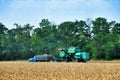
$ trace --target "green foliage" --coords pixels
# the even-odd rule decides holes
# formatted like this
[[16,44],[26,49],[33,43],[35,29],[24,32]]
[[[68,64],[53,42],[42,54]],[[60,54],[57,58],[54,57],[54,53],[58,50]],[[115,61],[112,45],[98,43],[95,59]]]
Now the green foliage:
[[83,20],[73,22],[69,21],[64,22],[59,25],[52,24],[48,19],[42,19],[40,23],[39,22],[39,27],[35,28],[29,24],[24,25],[22,26],[18,24],[15,23],[16,28],[14,29],[7,29],[1,22],[0,25],[0,60],[10,60],[27,59],[34,56],[34,55],[45,54],[50,54],[56,56],[57,54],[57,49],[62,48],[66,48],[70,46],[73,46],[78,47],[84,51],[86,51],[90,53],[90,57],[93,59],[105,59],[109,60],[116,59],[120,59],[120,23],[116,23],[115,21],[107,22],[107,19],[99,17],[94,20],[87,19],[87,21],[83,21]]

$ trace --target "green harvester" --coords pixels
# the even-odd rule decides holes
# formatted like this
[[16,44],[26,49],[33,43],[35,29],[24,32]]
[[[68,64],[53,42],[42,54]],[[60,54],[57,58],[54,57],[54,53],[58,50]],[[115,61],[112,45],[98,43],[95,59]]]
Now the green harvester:
[[83,52],[78,48],[74,47],[70,47],[66,49],[59,49],[59,55],[62,61],[71,62],[76,62],[74,61],[79,62],[85,62],[89,60],[89,53],[87,52]]

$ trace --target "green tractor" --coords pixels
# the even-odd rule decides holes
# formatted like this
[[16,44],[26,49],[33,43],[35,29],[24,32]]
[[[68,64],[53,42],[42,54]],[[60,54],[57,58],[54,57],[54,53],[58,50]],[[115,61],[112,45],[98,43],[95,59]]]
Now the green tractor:
[[89,60],[89,53],[87,52],[83,52],[78,48],[74,47],[70,47],[66,49],[59,49],[59,55],[62,61],[71,62],[76,62],[74,61],[79,62],[85,62]]

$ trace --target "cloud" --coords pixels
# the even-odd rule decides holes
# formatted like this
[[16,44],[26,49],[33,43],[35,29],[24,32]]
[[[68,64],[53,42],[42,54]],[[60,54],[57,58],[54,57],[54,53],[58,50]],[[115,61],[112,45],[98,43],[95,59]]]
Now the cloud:
[[16,8],[24,8],[22,7],[27,8],[32,8],[30,7],[35,8],[44,7],[45,9],[45,7],[49,8],[53,7],[51,8],[69,8],[77,6],[83,4],[81,5],[90,6],[98,6],[102,7],[102,5],[106,5],[107,7],[106,3],[107,5],[107,1],[105,0],[73,0],[75,1],[71,0],[12,0],[11,4],[10,5],[11,7]]
[[43,4],[41,1],[37,0],[12,0],[11,4],[10,5],[11,8],[26,8],[24,9],[29,8],[37,8],[41,7],[47,3],[44,2]]
[[73,21],[77,19],[78,20],[82,19],[91,18],[93,19],[97,17],[106,17],[108,19],[115,20],[119,20],[120,22],[119,15],[120,11],[119,10],[120,7],[118,3],[120,2],[119,0],[86,0],[0,0],[1,1],[2,1],[2,5],[4,3],[3,8],[1,5],[2,10],[0,15],[1,19],[0,20],[6,22],[8,25],[8,23],[13,24],[16,22],[20,24],[30,23],[35,25],[39,23],[41,19],[46,18],[50,19],[49,20],[58,24],[64,21]]

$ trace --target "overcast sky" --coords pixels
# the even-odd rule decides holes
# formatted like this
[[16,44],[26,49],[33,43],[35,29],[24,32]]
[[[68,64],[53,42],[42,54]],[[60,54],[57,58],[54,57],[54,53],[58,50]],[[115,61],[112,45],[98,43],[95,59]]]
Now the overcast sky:
[[88,18],[94,19],[98,17],[104,17],[109,21],[115,20],[116,21],[120,22],[120,0],[0,0],[0,22],[2,22],[8,28],[14,28],[13,24],[16,23],[23,25],[29,23],[32,25],[35,25],[37,27],[41,19],[48,19],[52,22],[56,24],[60,24],[61,22],[68,21],[82,20],[86,20]]

